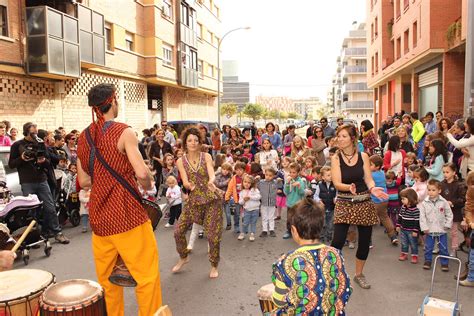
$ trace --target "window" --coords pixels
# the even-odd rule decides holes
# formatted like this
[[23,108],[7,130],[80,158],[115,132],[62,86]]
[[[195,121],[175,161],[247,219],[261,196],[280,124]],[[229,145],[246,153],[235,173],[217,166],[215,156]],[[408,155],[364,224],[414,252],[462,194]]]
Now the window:
[[198,63],[198,71],[199,77],[201,77],[202,79],[203,75],[203,64],[204,64],[203,60],[199,60]]
[[125,45],[126,49],[130,51],[134,51],[134,34],[130,33],[131,32],[126,32],[125,37]]
[[215,36],[215,41],[216,45],[218,45],[220,40],[219,37]]
[[207,32],[208,37],[207,35],[208,38],[208,42],[212,44],[214,43],[214,36],[212,32],[210,31]]
[[9,33],[8,32],[8,16],[7,7],[4,5],[0,5],[0,36],[3,36],[8,37]]
[[374,26],[374,38],[376,39],[378,36],[378,19],[376,16]]
[[375,53],[375,72],[377,75],[378,71],[378,53],[379,52]]
[[404,0],[404,10],[407,10],[409,6],[409,0]]
[[375,25],[371,24],[371,42],[375,41],[374,40],[374,26]]
[[181,3],[181,22],[189,28],[194,30],[195,26],[195,10],[194,10],[190,7],[184,3]]
[[212,78],[214,78],[214,66],[210,65],[208,65],[207,70],[207,75]]
[[203,34],[204,32],[203,25],[199,23],[197,23],[198,25],[198,38],[203,39],[204,34]]
[[418,28],[416,20],[413,24],[412,39],[413,37],[413,47],[414,49],[417,45],[417,40]]
[[404,54],[407,54],[409,51],[409,30],[407,29],[404,33]]
[[113,38],[112,28],[112,24],[108,22],[105,22],[105,30],[106,44],[106,48],[108,51],[112,51],[113,49],[113,42],[112,38]]
[[220,16],[220,10],[218,6],[216,5],[214,5],[214,13],[218,19]]
[[398,37],[396,41],[396,59],[399,59],[401,56],[401,37]]
[[163,0],[163,7],[162,11],[164,15],[170,18],[174,17],[173,16],[173,9],[172,0]]
[[396,15],[395,15],[397,19],[401,16],[400,5],[400,1],[402,0],[397,0],[393,1],[395,2],[395,9]]
[[163,52],[163,64],[165,65],[172,66],[173,64],[173,48],[172,46],[167,44],[163,44],[163,48],[162,46]]
[[371,59],[371,73],[373,77],[374,75],[374,64],[375,66],[374,56],[372,56]]
[[182,43],[181,50],[182,65],[186,68],[191,69],[198,70],[198,64],[197,51],[192,48],[186,44]]

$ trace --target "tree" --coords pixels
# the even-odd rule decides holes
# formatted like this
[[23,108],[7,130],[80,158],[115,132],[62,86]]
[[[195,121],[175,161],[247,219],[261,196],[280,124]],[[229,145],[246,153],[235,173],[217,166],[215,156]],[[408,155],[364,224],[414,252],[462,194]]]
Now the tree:
[[289,112],[288,114],[288,118],[292,119],[296,119],[298,118],[298,114],[294,112]]
[[234,103],[226,103],[221,105],[221,114],[222,114],[226,115],[227,118],[230,118],[236,114],[237,114],[238,108],[236,104]]
[[265,109],[262,105],[258,104],[248,103],[244,108],[242,112],[242,114],[250,118],[254,121],[256,121],[264,115]]
[[283,120],[288,118],[288,116],[289,118],[288,113],[284,112],[280,112],[279,115],[280,119],[284,119]]
[[272,119],[278,119],[280,115],[278,111],[279,110],[267,110],[266,113],[265,118]]

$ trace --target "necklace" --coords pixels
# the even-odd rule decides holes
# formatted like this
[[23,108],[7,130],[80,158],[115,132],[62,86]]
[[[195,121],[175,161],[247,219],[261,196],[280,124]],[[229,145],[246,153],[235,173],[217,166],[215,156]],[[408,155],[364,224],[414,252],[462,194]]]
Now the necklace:
[[348,155],[349,154],[346,154],[342,149],[341,151],[345,158],[347,159],[348,163],[351,163],[351,161],[355,155],[356,154],[356,150],[354,149],[353,153]]

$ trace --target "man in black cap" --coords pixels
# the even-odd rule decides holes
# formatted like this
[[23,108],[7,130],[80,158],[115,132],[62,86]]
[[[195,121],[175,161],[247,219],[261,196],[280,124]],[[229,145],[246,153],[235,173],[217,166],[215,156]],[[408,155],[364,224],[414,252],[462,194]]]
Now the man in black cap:
[[38,131],[36,125],[31,122],[23,124],[23,131],[24,139],[18,141],[12,144],[9,161],[9,167],[17,169],[23,194],[26,196],[30,194],[36,194],[43,203],[43,212],[42,235],[48,236],[51,232],[54,236],[56,241],[63,244],[68,244],[69,240],[62,233],[56,212],[52,193],[48,184],[48,177],[47,173],[50,165],[50,158],[49,153],[44,143],[37,135]]

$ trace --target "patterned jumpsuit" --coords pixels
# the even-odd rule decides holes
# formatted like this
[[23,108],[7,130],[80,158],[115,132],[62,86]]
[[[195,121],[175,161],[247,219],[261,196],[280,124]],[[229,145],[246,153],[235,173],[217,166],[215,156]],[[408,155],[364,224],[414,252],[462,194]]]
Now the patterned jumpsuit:
[[184,203],[182,212],[177,225],[176,224],[174,233],[177,251],[181,258],[186,258],[189,252],[187,249],[186,233],[193,223],[196,223],[204,226],[204,230],[207,236],[209,245],[209,259],[213,267],[217,267],[219,260],[220,248],[223,226],[223,201],[222,197],[208,189],[209,178],[205,158],[205,154],[201,153],[198,165],[195,170],[188,161],[185,154],[182,159],[184,168],[187,175],[188,181],[194,184],[195,188],[189,195],[188,200]]

